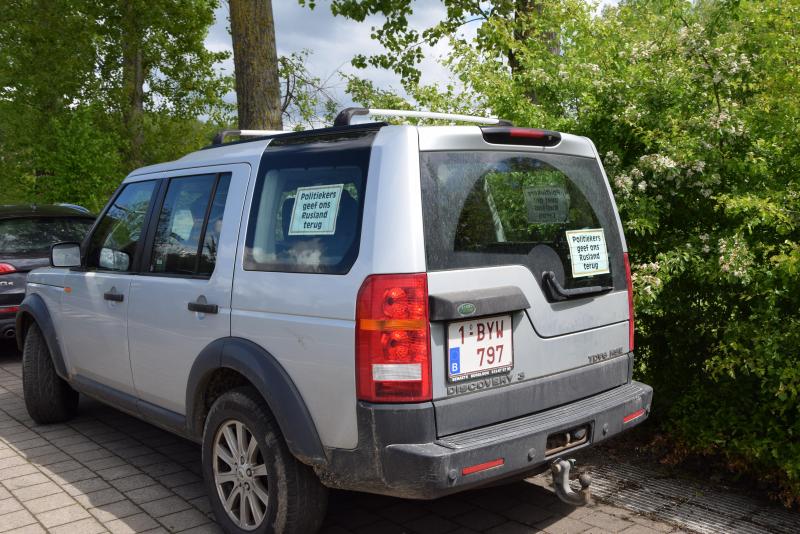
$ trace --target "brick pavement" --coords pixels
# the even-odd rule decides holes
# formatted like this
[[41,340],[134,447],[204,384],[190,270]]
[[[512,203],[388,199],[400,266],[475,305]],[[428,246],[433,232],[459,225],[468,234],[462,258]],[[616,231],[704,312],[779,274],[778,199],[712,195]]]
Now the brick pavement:
[[[21,533],[51,532],[55,533],[218,532],[201,479],[200,447],[94,401],[82,399],[80,415],[68,424],[37,426],[27,415],[22,398],[20,357],[0,347],[0,532]],[[324,534],[398,533],[464,533],[519,534],[545,531],[550,534],[623,532],[629,534],[680,532],[670,523],[607,504],[575,509],[561,503],[540,479],[506,486],[473,491],[430,502],[417,502],[357,493],[332,492]]]

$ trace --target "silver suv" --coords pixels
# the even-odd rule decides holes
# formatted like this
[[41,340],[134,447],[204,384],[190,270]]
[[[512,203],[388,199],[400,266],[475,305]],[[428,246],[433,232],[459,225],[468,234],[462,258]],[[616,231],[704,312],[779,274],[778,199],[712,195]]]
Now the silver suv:
[[354,115],[393,112],[352,108],[341,113],[335,127],[294,133],[270,133],[224,144],[224,134],[212,146],[169,163],[138,169],[125,179],[83,243],[54,245],[50,267],[31,272],[16,323],[23,360],[24,397],[31,417],[40,424],[65,421],[76,413],[79,391],[202,444],[204,474],[216,518],[227,532],[313,532],[324,517],[327,487],[426,500],[499,481],[520,479],[554,465],[561,497],[575,501],[563,455],[601,441],[642,422],[650,412],[652,389],[633,380],[633,320],[630,269],[616,206],[595,147],[589,139],[550,131],[514,127],[503,121],[456,116],[488,126],[420,126],[349,122]]

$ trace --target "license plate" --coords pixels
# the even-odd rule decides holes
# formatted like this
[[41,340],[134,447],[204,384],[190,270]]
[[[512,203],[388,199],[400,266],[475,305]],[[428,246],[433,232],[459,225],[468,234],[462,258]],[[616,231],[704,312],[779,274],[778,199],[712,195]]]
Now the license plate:
[[508,315],[451,323],[448,326],[448,377],[451,382],[459,381],[508,372],[513,368],[512,318]]

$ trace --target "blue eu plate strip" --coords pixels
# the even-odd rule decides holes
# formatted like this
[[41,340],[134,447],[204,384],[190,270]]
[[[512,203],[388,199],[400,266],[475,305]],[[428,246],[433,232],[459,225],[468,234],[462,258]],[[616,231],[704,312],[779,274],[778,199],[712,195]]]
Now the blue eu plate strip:
[[454,348],[449,348],[449,367],[451,375],[455,375],[460,373],[460,347]]

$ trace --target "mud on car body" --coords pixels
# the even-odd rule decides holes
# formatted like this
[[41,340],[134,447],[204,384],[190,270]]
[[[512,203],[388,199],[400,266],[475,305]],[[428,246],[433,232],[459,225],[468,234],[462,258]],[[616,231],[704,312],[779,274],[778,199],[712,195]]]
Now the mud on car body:
[[415,126],[349,122],[367,109],[343,111],[334,127],[302,132],[236,132],[243,140],[224,144],[225,133],[212,146],[170,163],[139,169],[126,178],[83,243],[54,246],[53,267],[32,273],[16,324],[24,361],[25,400],[32,417],[40,423],[66,420],[75,413],[79,391],[203,444],[203,470],[216,518],[227,532],[311,532],[324,517],[327,487],[427,499],[506,480],[514,481],[555,464],[562,498],[579,502],[564,480],[571,464],[560,457],[608,438],[645,420],[650,410],[652,389],[633,380],[633,314],[626,247],[616,207],[594,145],[585,137],[511,126],[496,119],[457,117],[489,126]]

